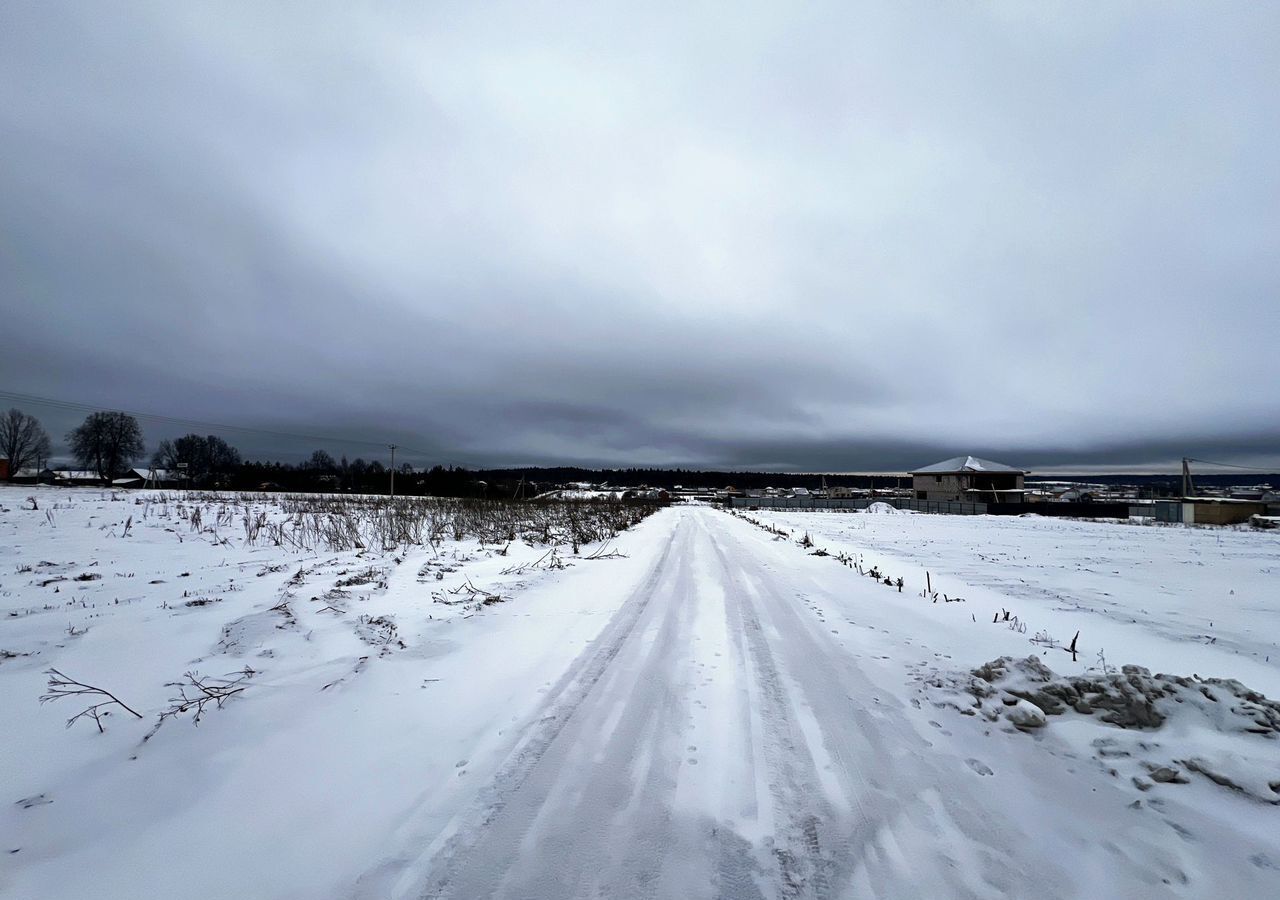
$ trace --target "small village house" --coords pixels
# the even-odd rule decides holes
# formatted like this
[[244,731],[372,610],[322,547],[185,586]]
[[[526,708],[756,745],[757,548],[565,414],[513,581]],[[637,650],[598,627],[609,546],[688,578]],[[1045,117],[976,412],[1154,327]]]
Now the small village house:
[[147,487],[164,488],[173,488],[182,487],[185,483],[185,478],[180,471],[162,468],[146,468],[136,467],[130,469],[126,474],[119,478],[113,479],[112,485],[116,487],[137,488]]
[[12,473],[10,479],[12,483],[29,485],[44,484],[52,484],[54,479],[53,472],[47,468],[40,469],[33,467],[24,467]]
[[1024,480],[1027,471],[1001,463],[970,456],[957,456],[911,472],[915,500],[993,503],[1022,503],[1025,495]]

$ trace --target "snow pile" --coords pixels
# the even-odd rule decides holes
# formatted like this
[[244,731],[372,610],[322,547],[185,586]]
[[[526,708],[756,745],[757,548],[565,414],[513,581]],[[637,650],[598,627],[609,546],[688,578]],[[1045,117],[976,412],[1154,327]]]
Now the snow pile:
[[[1126,665],[1120,671],[1057,677],[1038,656],[1016,659],[1005,655],[964,674],[936,674],[924,680],[924,690],[935,706],[957,708],[962,714],[1011,723],[1013,730],[1031,731],[1046,726],[1052,717],[1094,717],[1094,721],[1116,727],[1116,733],[1090,741],[1091,752],[1118,776],[1117,766],[1128,766],[1135,787],[1147,791],[1153,782],[1188,784],[1187,772],[1202,774],[1214,783],[1268,803],[1280,805],[1280,704],[1234,680],[1155,674],[1142,666]],[[1153,739],[1151,732],[1166,732],[1165,742]]]
[[878,501],[869,505],[864,511],[865,513],[876,514],[885,514],[894,515],[901,514],[905,511],[900,510],[888,503],[882,501]]

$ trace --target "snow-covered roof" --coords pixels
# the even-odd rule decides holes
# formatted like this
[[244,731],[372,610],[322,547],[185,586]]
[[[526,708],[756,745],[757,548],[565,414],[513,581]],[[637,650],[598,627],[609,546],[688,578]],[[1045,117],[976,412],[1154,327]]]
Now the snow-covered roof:
[[56,478],[71,480],[101,480],[101,476],[96,471],[90,470],[54,470],[53,473]]
[[1019,469],[1005,464],[970,456],[957,456],[913,471],[909,474],[964,474],[976,472],[991,473],[1025,474],[1026,470]]

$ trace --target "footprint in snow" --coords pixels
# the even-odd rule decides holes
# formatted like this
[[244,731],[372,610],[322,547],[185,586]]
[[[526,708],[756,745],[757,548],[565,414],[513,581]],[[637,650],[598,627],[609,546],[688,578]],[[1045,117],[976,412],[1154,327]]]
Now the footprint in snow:
[[973,758],[968,758],[965,763],[975,772],[980,775],[987,776],[994,775],[993,771],[990,767],[978,760]]

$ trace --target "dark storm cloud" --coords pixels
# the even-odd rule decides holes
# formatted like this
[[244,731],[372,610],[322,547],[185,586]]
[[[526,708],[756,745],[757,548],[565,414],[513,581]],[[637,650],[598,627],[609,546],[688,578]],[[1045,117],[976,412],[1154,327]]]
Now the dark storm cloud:
[[[25,4],[0,12],[0,287],[5,321],[0,379],[7,390],[249,427],[402,443],[428,462],[686,464],[839,470],[898,469],[963,451],[1033,466],[1160,465],[1187,453],[1269,465],[1280,463],[1280,404],[1272,351],[1280,342],[1280,169],[1280,14],[1270,7],[1116,6],[759,5],[704,13],[623,6],[281,6]],[[304,452],[302,442],[242,433],[236,442],[259,454]],[[34,408],[59,436],[75,415]],[[181,427],[148,424],[153,439]]]

